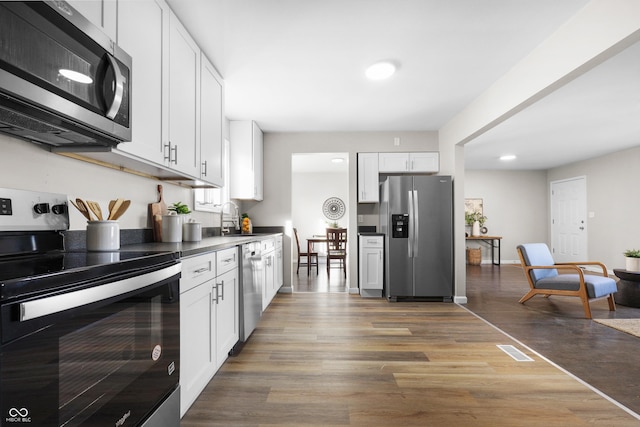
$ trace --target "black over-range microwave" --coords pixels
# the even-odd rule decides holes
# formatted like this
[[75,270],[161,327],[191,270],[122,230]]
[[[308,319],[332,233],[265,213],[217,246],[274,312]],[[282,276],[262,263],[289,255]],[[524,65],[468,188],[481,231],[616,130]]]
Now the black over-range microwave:
[[132,59],[109,38],[102,30],[91,23],[65,1],[57,1],[0,2],[0,131],[21,138],[51,145],[69,147],[75,145],[99,147],[112,147],[121,142],[131,140],[131,81]]

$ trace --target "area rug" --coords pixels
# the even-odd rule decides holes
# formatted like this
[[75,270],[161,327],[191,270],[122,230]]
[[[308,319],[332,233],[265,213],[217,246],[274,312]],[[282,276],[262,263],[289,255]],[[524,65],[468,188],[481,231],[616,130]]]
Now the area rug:
[[640,319],[592,319],[595,321],[602,324],[638,337],[640,337]]

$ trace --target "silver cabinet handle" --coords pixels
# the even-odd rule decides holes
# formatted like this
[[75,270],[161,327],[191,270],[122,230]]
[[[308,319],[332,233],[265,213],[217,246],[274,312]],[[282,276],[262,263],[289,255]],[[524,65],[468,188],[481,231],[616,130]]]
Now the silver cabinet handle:
[[110,298],[114,297],[152,285],[181,272],[181,265],[177,264],[166,268],[141,275],[94,287],[43,298],[31,301],[20,303],[20,312],[19,321],[25,321],[42,317]]
[[201,172],[203,176],[207,176],[207,163],[206,159],[203,163],[202,161],[202,170]]

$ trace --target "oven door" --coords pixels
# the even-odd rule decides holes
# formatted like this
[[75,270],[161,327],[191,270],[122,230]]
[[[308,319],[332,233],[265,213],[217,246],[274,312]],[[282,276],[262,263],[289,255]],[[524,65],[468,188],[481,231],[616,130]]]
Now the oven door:
[[[45,110],[61,115],[79,125],[89,127],[118,141],[131,139],[130,116],[130,104],[131,58],[111,41],[108,37],[65,2],[1,2],[0,7],[0,40],[9,40],[11,43],[0,43],[0,91],[11,97],[12,101],[4,101],[15,110],[15,114],[30,113],[44,120]],[[89,144],[92,140],[65,141],[70,144],[75,142]],[[30,103],[38,108],[24,110]],[[59,138],[57,146],[65,143],[63,138]]]
[[134,426],[144,420],[179,384],[179,289],[180,263],[140,275],[69,289],[62,293],[43,295],[37,298],[14,302],[1,306],[3,342],[0,355],[0,418],[3,426],[24,423],[40,426]]

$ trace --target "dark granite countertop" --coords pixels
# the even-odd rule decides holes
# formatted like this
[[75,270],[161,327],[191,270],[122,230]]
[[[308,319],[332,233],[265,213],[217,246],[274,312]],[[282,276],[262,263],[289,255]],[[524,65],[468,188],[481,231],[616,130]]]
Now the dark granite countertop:
[[188,242],[172,243],[158,242],[144,243],[124,245],[120,247],[120,251],[142,251],[165,252],[178,252],[181,258],[187,257],[209,252],[221,250],[251,242],[258,241],[275,237],[283,233],[258,233],[260,234],[244,235],[237,234],[224,236],[204,237],[200,242]]

